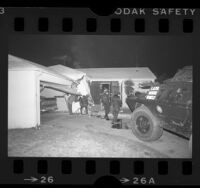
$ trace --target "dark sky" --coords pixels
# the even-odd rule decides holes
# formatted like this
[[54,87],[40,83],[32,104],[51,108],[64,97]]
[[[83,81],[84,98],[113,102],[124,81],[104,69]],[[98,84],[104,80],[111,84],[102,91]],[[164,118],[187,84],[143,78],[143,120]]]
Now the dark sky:
[[90,67],[126,67],[145,66],[150,68],[157,76],[165,73],[169,76],[172,76],[180,68],[187,65],[192,65],[195,54],[195,49],[198,41],[188,36],[171,36],[173,37],[165,36],[118,36],[72,35],[16,35],[9,38],[9,53],[16,56],[27,59],[40,64],[47,66],[58,64],[64,64],[70,66],[85,68]]

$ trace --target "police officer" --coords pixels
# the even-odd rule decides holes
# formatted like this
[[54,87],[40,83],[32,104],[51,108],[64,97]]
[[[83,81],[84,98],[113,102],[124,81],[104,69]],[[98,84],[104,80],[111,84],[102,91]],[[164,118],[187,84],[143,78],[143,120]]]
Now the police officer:
[[122,102],[119,95],[119,92],[116,92],[113,96],[111,101],[112,109],[113,119],[112,123],[114,124],[117,123],[117,120],[120,109],[122,106]]
[[83,113],[83,108],[85,108],[85,113],[88,114],[88,96],[84,95],[85,96],[80,97],[79,102],[80,100],[80,109],[82,115]]
[[109,120],[108,113],[109,115],[110,109],[110,99],[108,98],[110,98],[109,94],[108,89],[104,89],[103,93],[101,97],[101,103],[103,104],[105,112],[105,114],[104,118],[107,120]]

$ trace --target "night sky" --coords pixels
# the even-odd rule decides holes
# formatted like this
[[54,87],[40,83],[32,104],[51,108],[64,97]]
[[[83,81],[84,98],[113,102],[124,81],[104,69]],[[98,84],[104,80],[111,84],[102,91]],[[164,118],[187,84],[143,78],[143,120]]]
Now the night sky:
[[187,65],[192,65],[194,58],[197,54],[195,54],[195,49],[198,44],[194,38],[187,36],[171,36],[173,37],[165,36],[116,36],[74,35],[16,35],[9,38],[9,53],[16,56],[47,66],[58,64],[63,64],[67,66],[75,68],[100,67],[149,67],[156,76],[167,74],[168,77],[173,76],[177,69]]

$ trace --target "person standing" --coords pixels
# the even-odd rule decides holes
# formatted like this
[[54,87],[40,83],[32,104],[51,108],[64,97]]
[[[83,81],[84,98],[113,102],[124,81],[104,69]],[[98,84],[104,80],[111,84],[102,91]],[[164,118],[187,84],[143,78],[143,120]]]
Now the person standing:
[[68,106],[69,114],[72,115],[73,115],[72,108],[72,104],[75,100],[75,95],[73,95],[71,94],[68,98]]
[[104,89],[104,91],[101,97],[101,102],[104,107],[105,114],[104,118],[107,120],[109,120],[108,113],[109,115],[110,109],[110,101],[109,97],[110,99],[109,93],[107,89]]
[[88,97],[88,113],[89,117],[91,117],[93,112],[94,102],[91,96],[92,95],[87,95]]
[[122,106],[122,102],[120,98],[119,93],[115,93],[112,98],[111,103],[112,107],[113,121],[112,122],[113,124],[117,123],[118,116],[120,109]]
[[81,96],[79,100],[80,102],[80,108],[81,114],[83,114],[83,110],[84,108],[87,115],[88,113],[88,96],[84,95],[85,96]]

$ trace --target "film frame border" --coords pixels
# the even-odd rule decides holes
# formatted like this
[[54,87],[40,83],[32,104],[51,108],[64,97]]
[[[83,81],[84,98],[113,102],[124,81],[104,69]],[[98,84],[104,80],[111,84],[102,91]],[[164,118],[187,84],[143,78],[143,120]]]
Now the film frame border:
[[[4,176],[10,174],[3,181],[3,183],[10,182],[9,178],[13,178],[14,183],[23,183],[24,175],[30,176],[47,175],[52,175],[55,171],[59,173],[59,177],[55,173],[53,177],[56,177],[56,183],[61,183],[65,175],[70,176],[69,180],[73,180],[66,183],[73,184],[74,182],[76,174],[86,182],[94,182],[103,175],[112,175],[116,177],[127,176],[127,177],[134,176],[139,178],[144,177],[154,177],[156,180],[156,184],[192,184],[200,183],[197,177],[200,170],[199,152],[197,142],[199,127],[195,126],[193,141],[193,159],[133,159],[112,159],[106,158],[102,159],[90,158],[89,159],[83,158],[68,158],[64,159],[60,158],[23,158],[7,157],[7,145],[6,140],[7,136],[3,135],[2,140],[3,151],[1,151],[1,161],[5,161],[7,163],[1,164],[6,170]],[[33,13],[38,8],[31,8],[33,12],[28,12],[24,9],[19,11],[20,7],[12,10],[9,8],[10,13],[6,17],[0,19],[0,24],[3,24],[3,29],[0,33],[7,37],[2,40],[7,48],[7,40],[9,36],[7,30],[11,34],[70,34],[121,35],[157,35],[161,36],[172,35],[190,36],[197,37],[200,31],[199,17],[174,17],[172,16],[163,18],[148,16],[138,17],[134,16],[129,18],[122,16],[116,16],[100,17],[85,9],[78,9],[81,13],[80,15],[74,14],[75,9],[69,9],[68,14],[65,13],[66,9],[60,12],[57,12],[55,17],[50,14],[54,9],[39,12],[35,18]],[[68,31],[63,31],[63,18],[69,18],[72,30]],[[197,62],[194,66],[194,86],[199,83],[199,78],[198,76],[199,70]],[[183,32],[183,22],[186,22],[193,25],[193,32]],[[4,68],[7,70],[7,49],[3,48],[1,52],[3,62],[5,62]],[[88,33],[87,20],[93,18],[88,22],[94,24],[96,21],[96,31],[92,25],[92,28]],[[45,27],[38,31],[39,22],[44,22],[48,25],[48,29]],[[199,91],[195,91],[193,86],[193,98],[198,100]],[[139,20],[137,24],[139,24],[140,32],[135,31],[135,27],[134,20]],[[193,110],[193,116],[196,123],[198,120],[197,110]],[[3,100],[3,110],[7,109],[7,100]],[[5,86],[5,79],[7,74],[5,71],[2,77],[4,79],[3,86]],[[66,168],[62,169],[62,165],[67,165],[69,171],[64,172]],[[163,25],[161,31],[164,27],[164,31],[160,32],[159,25]],[[7,133],[7,127],[4,127],[2,132]],[[194,105],[193,109],[199,109],[198,105]],[[113,24],[114,32],[111,23],[113,19],[115,20]],[[3,122],[6,125],[7,120],[4,118]],[[80,172],[76,171],[81,167],[82,171]],[[23,30],[22,28],[23,22],[25,26]],[[4,111],[4,117],[8,116]],[[6,99],[7,94],[2,97]],[[104,165],[104,169],[101,168],[103,163]],[[54,168],[57,163],[58,168]],[[86,17],[82,18],[83,13]],[[42,21],[38,20],[42,17]],[[103,23],[104,27],[100,27]],[[15,173],[11,175],[12,171]],[[15,20],[17,17],[18,21]],[[18,22],[16,27],[16,22]]]

